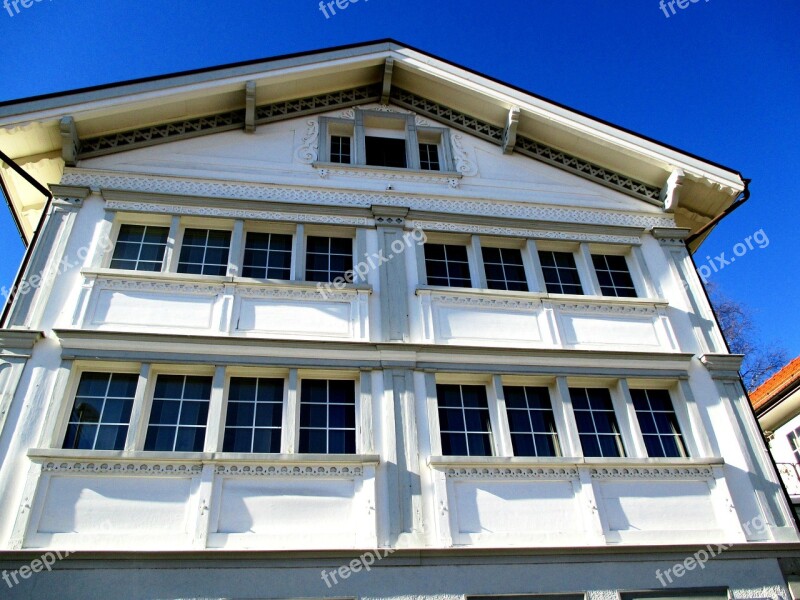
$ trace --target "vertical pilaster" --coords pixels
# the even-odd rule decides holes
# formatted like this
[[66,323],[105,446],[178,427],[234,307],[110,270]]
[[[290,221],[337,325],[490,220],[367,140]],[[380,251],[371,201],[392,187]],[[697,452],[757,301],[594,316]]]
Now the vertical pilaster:
[[381,327],[384,342],[409,342],[410,334],[408,296],[408,281],[404,257],[392,249],[392,245],[402,245],[404,249],[408,249],[408,242],[404,237],[405,217],[409,209],[384,206],[373,206],[372,210],[377,227],[379,252],[384,256],[393,258],[379,266],[380,290]]

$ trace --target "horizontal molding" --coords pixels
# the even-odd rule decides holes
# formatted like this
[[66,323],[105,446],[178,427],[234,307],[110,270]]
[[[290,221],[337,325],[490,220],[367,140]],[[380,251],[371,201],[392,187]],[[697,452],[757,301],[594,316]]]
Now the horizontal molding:
[[367,209],[376,204],[445,214],[465,214],[477,216],[490,216],[532,221],[640,228],[648,230],[657,227],[674,227],[673,217],[662,214],[650,214],[609,210],[555,206],[509,201],[500,201],[481,198],[460,198],[402,193],[394,191],[376,192],[357,190],[345,190],[303,186],[292,186],[258,183],[232,183],[220,181],[121,173],[110,171],[66,168],[61,184],[89,186],[98,189],[108,189],[182,196],[247,200],[262,200],[304,205],[336,206]]
[[62,346],[62,359],[202,364],[274,366],[288,367],[385,369],[392,368],[473,373],[564,375],[617,377],[628,376],[668,378],[686,378],[692,355],[675,353],[647,353],[592,350],[534,349],[493,348],[357,342],[256,339],[241,337],[223,337],[59,329],[55,331]]
[[33,348],[39,340],[44,337],[44,332],[33,330],[0,329],[0,356],[30,357]]

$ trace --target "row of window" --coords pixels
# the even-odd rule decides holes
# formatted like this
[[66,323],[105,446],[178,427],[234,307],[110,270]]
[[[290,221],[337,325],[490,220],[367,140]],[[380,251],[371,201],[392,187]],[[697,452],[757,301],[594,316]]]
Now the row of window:
[[[467,245],[426,243],[424,248],[427,279],[429,285],[464,287],[473,287]],[[521,248],[504,248],[481,246],[481,252],[487,288],[492,289],[514,291],[530,291],[530,286]],[[545,288],[549,293],[582,295],[586,293],[582,284],[574,252],[539,250],[537,254]],[[626,297],[637,297],[637,292],[625,255],[595,253],[590,256],[601,294],[605,296]]]
[[[443,455],[464,456],[497,456],[495,435],[492,429],[486,386],[477,385],[439,384],[437,388],[438,412]],[[507,420],[514,456],[535,457],[555,457],[563,455],[548,387],[503,386]],[[623,457],[627,455],[609,388],[570,387],[569,392],[583,456],[590,457]],[[631,389],[631,396],[648,457],[687,457],[688,455],[669,392],[662,389]]]
[[[365,165],[370,166],[401,168],[408,168],[406,140],[380,137],[376,136],[365,136]],[[352,138],[348,136],[342,136],[332,135],[330,145],[330,162],[340,164],[353,164]],[[420,170],[441,171],[441,166],[438,144],[430,143],[418,143]]]
[[[169,227],[125,223],[120,225],[110,267],[116,269],[158,272],[165,270],[164,260],[169,236]],[[241,268],[241,276],[263,280],[290,280],[292,276],[293,234],[249,230],[244,235],[244,249]],[[179,273],[225,276],[228,272],[232,234],[230,230],[186,228],[183,233],[177,267]],[[346,278],[354,263],[354,245],[352,237],[328,237],[308,235],[305,239],[305,281],[330,282],[339,277]],[[519,247],[497,247],[481,244],[480,249],[486,285],[491,290],[528,291],[540,286],[528,280],[535,277],[537,267],[525,265],[524,250]],[[471,288],[473,284],[468,245],[427,242],[423,247],[426,276],[428,285]],[[539,250],[535,253],[546,292],[557,294],[586,294],[574,251]],[[637,290],[625,255],[598,253],[590,253],[593,271],[601,295],[619,297],[637,297]]]
[[[222,451],[242,453],[281,453],[285,427],[298,427],[297,453],[350,454],[357,453],[356,402],[356,379],[326,379],[302,378],[298,381],[299,423],[285,423],[284,414],[287,410],[289,378],[275,377],[230,376],[225,387]],[[63,439],[63,448],[94,450],[122,450],[127,446],[130,423],[140,378],[136,373],[82,371]],[[156,375],[149,404],[149,415],[143,447],[144,451],[202,452],[205,447],[214,378],[210,376],[161,373]],[[497,456],[497,432],[493,431],[486,385],[446,384],[436,386],[438,417],[442,454],[450,456]],[[500,418],[507,420],[514,457],[555,457],[564,455],[548,387],[503,385],[505,412]],[[583,456],[592,457],[624,457],[626,451],[609,388],[569,387],[569,392]],[[648,457],[684,457],[688,455],[669,391],[662,389],[631,389],[631,397]]]
[[[164,262],[169,234],[169,227],[147,225],[121,224],[109,267],[116,269],[157,272],[164,270]],[[232,234],[231,230],[186,228],[183,233],[177,268],[178,273],[225,276],[228,270]],[[246,233],[241,273],[243,277],[259,279],[290,280],[293,243],[293,235],[255,231]],[[306,250],[305,281],[329,282],[351,270],[353,265],[353,238],[306,236]]]

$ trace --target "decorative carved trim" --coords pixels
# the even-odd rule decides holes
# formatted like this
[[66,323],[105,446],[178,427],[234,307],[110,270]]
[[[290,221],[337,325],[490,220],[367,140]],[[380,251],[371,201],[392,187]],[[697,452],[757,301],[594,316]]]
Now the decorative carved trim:
[[452,187],[458,187],[452,185],[452,180],[459,182],[458,178],[449,177],[447,173],[436,175],[425,174],[414,171],[397,172],[382,168],[362,165],[355,165],[347,167],[332,167],[330,163],[321,163],[326,166],[317,166],[323,179],[333,176],[367,179],[376,179],[386,181],[407,181],[415,183],[436,184],[446,184]]
[[296,153],[296,157],[301,163],[310,164],[318,160],[319,136],[319,123],[317,119],[313,119],[306,122],[308,127],[301,144]]
[[591,314],[617,314],[644,316],[658,316],[658,309],[654,306],[632,305],[634,306],[605,303],[595,303],[573,302],[569,303],[564,302],[555,304],[556,308],[561,312]]
[[330,465],[311,465],[261,466],[249,464],[228,464],[215,467],[215,474],[224,476],[267,477],[285,477],[326,478],[332,477],[345,478],[361,477],[363,473],[363,467],[355,465],[348,466]]
[[262,123],[290,119],[304,114],[319,113],[339,107],[358,105],[379,100],[381,95],[381,84],[373,84],[341,91],[316,95],[294,100],[289,100],[257,107],[256,112],[256,123]]
[[578,478],[578,469],[573,467],[513,467],[499,466],[497,467],[448,467],[445,472],[448,478],[469,479],[525,479],[566,480]]
[[358,295],[358,290],[342,291],[338,291],[328,292],[327,288],[324,295],[316,289],[297,289],[249,286],[241,286],[237,285],[236,290],[237,294],[243,297],[258,298],[285,299],[297,301],[331,302],[329,301],[347,302],[349,303],[354,301]]
[[581,223],[597,225],[626,226],[648,229],[655,227],[673,227],[673,217],[619,212],[614,211],[540,206],[515,202],[430,197],[384,193],[327,190],[310,188],[282,187],[266,184],[229,183],[221,181],[208,181],[183,178],[170,178],[139,175],[127,175],[67,170],[62,180],[62,184],[91,186],[101,188],[201,197],[280,201],[292,203],[358,207],[368,208],[375,204],[403,207],[421,211],[505,217],[528,220]]
[[[661,189],[644,183],[561,151],[526,137],[518,135],[515,150],[523,154],[634,196],[654,204],[660,205]],[[505,131],[503,127],[499,127],[453,109],[431,101],[399,88],[393,87],[391,96],[393,101],[401,106],[425,115],[502,146]]]
[[100,460],[88,462],[47,461],[42,463],[42,472],[74,473],[85,473],[119,475],[145,475],[149,476],[160,475],[166,476],[199,475],[202,471],[202,464],[156,462],[137,462]]
[[713,470],[709,467],[690,467],[615,467],[591,468],[591,476],[595,479],[713,479]]
[[468,153],[464,148],[462,142],[463,137],[459,134],[454,134],[451,138],[451,142],[453,153],[453,159],[458,172],[465,176],[477,176],[479,173],[477,163],[471,159]]
[[290,213],[284,213],[266,210],[262,211],[174,205],[166,205],[158,203],[132,202],[108,200],[106,204],[107,209],[131,212],[156,213],[242,219],[333,224],[340,225],[371,226],[370,219],[359,217]]
[[636,236],[621,236],[601,234],[551,231],[506,227],[474,225],[416,220],[411,222],[414,228],[430,231],[436,231],[479,234],[484,235],[490,235],[560,240],[582,242],[613,243],[631,245],[641,245],[641,239]]
[[106,290],[154,292],[162,292],[171,294],[216,295],[224,290],[225,284],[212,284],[172,281],[164,281],[142,280],[123,278],[97,277],[96,287]]
[[[522,311],[528,311],[537,310],[541,305],[541,300],[536,300],[532,301],[513,298],[500,298],[484,297],[475,295],[459,294],[449,294],[445,292],[433,291],[429,291],[430,295],[435,302],[440,305],[447,305],[476,307]],[[420,294],[429,293],[421,289]]]

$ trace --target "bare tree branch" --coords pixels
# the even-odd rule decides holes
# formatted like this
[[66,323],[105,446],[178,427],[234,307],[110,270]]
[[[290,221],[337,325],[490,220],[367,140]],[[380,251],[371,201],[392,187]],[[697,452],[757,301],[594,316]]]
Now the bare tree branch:
[[707,288],[721,327],[732,353],[745,355],[741,370],[741,374],[748,391],[752,391],[788,362],[788,354],[784,348],[772,344],[768,348],[758,337],[756,328],[751,317],[752,310],[745,304],[725,296],[715,284],[707,284]]

